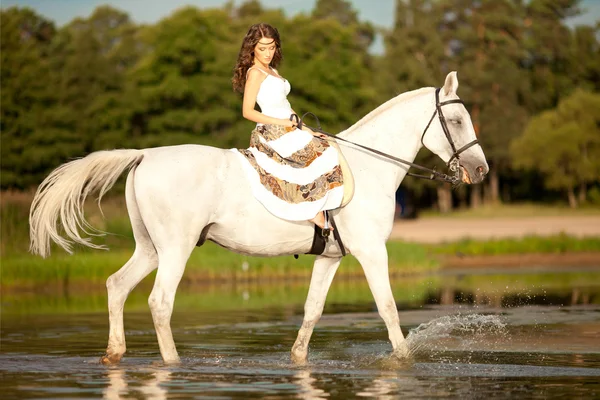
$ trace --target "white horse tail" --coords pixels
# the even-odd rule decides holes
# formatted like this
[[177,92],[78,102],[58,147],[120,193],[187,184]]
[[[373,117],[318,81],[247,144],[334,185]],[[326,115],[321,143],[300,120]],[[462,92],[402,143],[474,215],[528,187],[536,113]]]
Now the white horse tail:
[[[99,206],[102,197],[114,184],[122,173],[140,163],[144,155],[143,150],[127,149],[94,152],[85,157],[64,164],[55,169],[40,185],[35,194],[31,207],[29,216],[30,234],[30,252],[46,257],[50,254],[50,239],[68,252],[72,253],[72,244],[77,243],[96,249],[105,249],[107,247],[93,244],[90,239],[81,237],[80,231],[86,235],[99,236],[104,233],[92,227],[85,219],[83,207],[86,197],[93,192],[99,192],[98,201]],[[62,228],[69,239],[63,238],[59,233],[59,224]]]

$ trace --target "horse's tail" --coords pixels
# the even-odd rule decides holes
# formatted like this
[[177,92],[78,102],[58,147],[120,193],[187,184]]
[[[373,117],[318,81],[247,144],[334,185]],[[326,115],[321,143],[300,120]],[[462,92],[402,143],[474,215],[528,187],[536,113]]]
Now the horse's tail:
[[[98,201],[99,206],[102,197],[114,184],[123,172],[140,163],[144,155],[143,150],[127,149],[94,152],[83,158],[66,163],[57,168],[41,183],[36,192],[32,203],[29,216],[30,234],[30,252],[46,257],[50,254],[50,239],[68,252],[72,254],[72,244],[77,243],[93,248],[107,248],[104,246],[93,244],[90,239],[81,237],[80,230],[86,235],[97,236],[103,233],[92,227],[85,219],[83,207],[86,197],[93,192],[99,192]],[[63,238],[59,232],[59,221],[65,234],[69,239]]]

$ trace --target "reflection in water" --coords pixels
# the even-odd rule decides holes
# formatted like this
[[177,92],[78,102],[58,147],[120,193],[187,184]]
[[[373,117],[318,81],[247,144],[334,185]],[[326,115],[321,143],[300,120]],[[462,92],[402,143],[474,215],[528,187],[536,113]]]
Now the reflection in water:
[[167,389],[162,385],[169,380],[171,375],[171,371],[164,369],[158,369],[152,373],[152,378],[148,381],[143,382],[143,386],[139,390],[143,394],[145,399],[160,400],[165,399],[167,395]]
[[128,385],[125,379],[125,373],[123,369],[119,368],[111,368],[107,370],[108,384],[106,388],[103,392],[103,398],[109,400],[115,400],[124,398],[126,394]]
[[[170,379],[171,373],[169,370],[158,369],[153,371],[149,380],[140,380],[142,386],[136,389],[142,394],[144,399],[161,400],[167,398],[167,389],[162,385]],[[116,400],[120,399],[131,398],[131,394],[128,389],[128,385],[125,372],[122,368],[111,368],[107,370],[108,381],[108,385],[103,392],[103,398],[107,400]]]
[[500,290],[465,289],[453,286],[446,286],[442,288],[428,293],[426,303],[431,304],[449,305],[460,304],[487,305],[493,307],[515,307],[523,305],[585,305],[598,303],[599,295],[597,289],[586,289],[578,287],[549,294],[543,288],[536,291],[528,289],[512,288],[508,286]]
[[[412,308],[424,305],[445,305],[462,304],[485,305],[493,307],[512,307],[524,305],[583,305],[600,303],[600,275],[597,271],[577,272],[498,274],[468,274],[447,272],[442,275],[421,275],[413,277],[399,277],[392,280],[392,287],[397,304],[400,309]],[[203,286],[201,291],[194,285],[182,286],[177,294],[175,313],[185,311],[206,312],[240,310],[263,310],[268,307],[279,308],[286,305],[288,313],[295,313],[301,310],[306,298],[308,282],[294,281],[274,284],[238,285],[216,284]],[[75,287],[64,292],[32,293],[3,293],[1,300],[3,313],[14,315],[41,314],[77,314],[95,312],[106,312],[107,296],[105,290],[93,293],[79,290]],[[341,305],[345,308],[368,305],[370,310],[374,309],[373,297],[365,279],[342,280],[337,278],[333,283],[325,305],[325,314],[338,312]],[[147,300],[148,294],[139,288],[132,292],[127,301],[127,312],[148,310]]]
[[373,380],[372,384],[367,387],[362,391],[357,392],[357,396],[364,397],[373,397],[384,400],[396,399],[400,388],[400,384],[402,384],[405,391],[407,389],[404,386],[408,380],[415,380],[412,377],[400,376],[396,373],[389,371],[381,371],[378,377]]
[[312,376],[309,368],[304,370],[299,370],[294,376],[294,382],[298,384],[300,388],[297,398],[305,400],[313,400],[326,399],[329,397],[329,393],[315,386],[317,379]]

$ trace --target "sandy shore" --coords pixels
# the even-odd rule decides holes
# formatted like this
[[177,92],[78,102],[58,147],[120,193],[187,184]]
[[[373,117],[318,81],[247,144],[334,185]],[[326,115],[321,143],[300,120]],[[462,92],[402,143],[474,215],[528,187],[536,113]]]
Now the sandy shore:
[[391,236],[392,239],[423,243],[440,243],[468,238],[480,240],[487,240],[497,238],[519,238],[530,235],[547,236],[563,233],[578,237],[600,237],[600,216],[552,216],[550,217],[502,218],[466,218],[442,217],[420,218],[412,220],[400,220],[395,223]]
[[[398,220],[394,226],[391,238],[398,240],[421,243],[440,243],[460,240],[466,238],[482,240],[505,238],[521,238],[528,235],[547,236],[563,233],[578,237],[600,237],[600,216],[554,216],[550,217],[502,218],[467,218],[463,219],[450,217],[425,218],[412,220]],[[600,268],[600,253],[539,254],[513,254],[493,256],[464,256],[458,255],[442,257],[441,262],[444,268],[461,269],[507,267],[512,268],[544,266],[543,268],[572,266]]]

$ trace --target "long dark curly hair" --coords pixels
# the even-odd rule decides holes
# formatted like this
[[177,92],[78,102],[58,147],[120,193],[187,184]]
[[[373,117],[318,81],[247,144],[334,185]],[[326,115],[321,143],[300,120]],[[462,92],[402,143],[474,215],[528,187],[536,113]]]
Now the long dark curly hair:
[[261,38],[275,39],[276,49],[270,64],[273,68],[277,67],[283,58],[282,54],[280,37],[277,29],[266,23],[259,23],[251,26],[248,31],[243,40],[234,71],[232,81],[234,90],[243,94],[245,86],[247,70],[253,65],[254,57],[254,49]]

